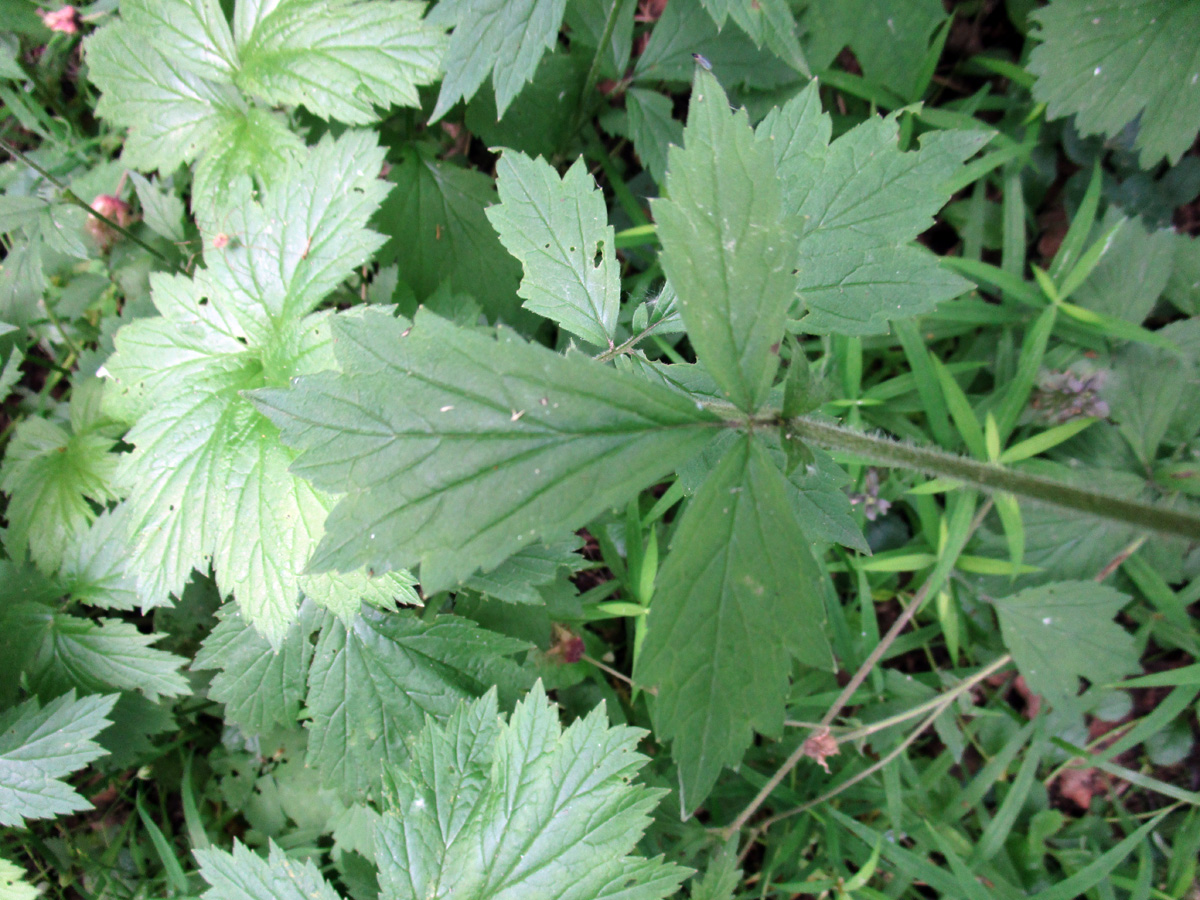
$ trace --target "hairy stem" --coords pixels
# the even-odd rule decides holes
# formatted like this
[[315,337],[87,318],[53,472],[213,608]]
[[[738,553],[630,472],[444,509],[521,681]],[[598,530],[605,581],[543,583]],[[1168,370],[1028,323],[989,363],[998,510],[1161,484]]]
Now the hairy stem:
[[794,436],[828,450],[852,454],[877,465],[905,468],[962,482],[989,492],[1003,492],[1175,537],[1200,541],[1200,515],[1077,487],[1065,483],[929,448],[869,434],[839,425],[818,421],[808,416],[788,420],[786,427]]

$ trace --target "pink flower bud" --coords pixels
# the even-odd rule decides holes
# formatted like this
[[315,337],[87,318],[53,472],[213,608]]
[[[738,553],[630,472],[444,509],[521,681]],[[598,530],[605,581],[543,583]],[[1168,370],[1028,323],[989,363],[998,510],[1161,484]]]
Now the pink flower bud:
[[77,11],[74,6],[68,5],[57,10],[51,11],[39,10],[38,12],[47,28],[51,30],[68,34],[75,34],[79,32],[80,24]]
[[[128,226],[132,220],[129,205],[112,195],[101,194],[94,199],[91,206],[96,212],[123,227]],[[119,234],[105,222],[95,216],[89,216],[85,228],[95,241],[101,252],[107,252],[117,240]]]

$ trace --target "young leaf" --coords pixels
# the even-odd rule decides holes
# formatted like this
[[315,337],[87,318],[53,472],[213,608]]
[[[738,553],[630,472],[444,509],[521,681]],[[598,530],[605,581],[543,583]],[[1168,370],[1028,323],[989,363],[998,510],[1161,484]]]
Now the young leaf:
[[580,538],[573,535],[568,539],[542,544],[527,546],[490,572],[473,576],[466,583],[469,588],[505,602],[532,605],[541,605],[545,602],[537,588],[552,584],[561,568],[572,574],[588,564],[578,552],[582,543]]
[[33,561],[46,572],[54,572],[96,517],[92,501],[101,504],[119,499],[115,480],[120,457],[111,452],[122,429],[99,412],[103,383],[95,379],[79,384],[71,404],[69,428],[37,416],[19,422],[0,466],[0,487],[10,495],[6,515],[10,526],[4,534],[4,546],[12,558],[21,560],[27,548]]
[[[125,463],[130,551],[128,566],[144,595],[158,599],[181,590],[194,567],[213,567],[222,594],[234,593],[247,619],[275,644],[295,616],[300,590],[342,611],[373,587],[361,572],[343,584],[301,576],[333,500],[287,472],[294,455],[280,445],[274,426],[256,411],[243,392],[332,367],[328,313],[309,314],[315,305],[382,242],[364,224],[387,188],[376,176],[383,156],[369,135],[351,132],[334,141],[326,138],[256,199],[245,179],[216,206],[201,202],[197,216],[211,233],[224,221],[236,237],[205,250],[205,267],[191,279],[161,275],[152,277],[153,298],[161,316],[138,319],[120,330],[107,369],[112,382],[106,395],[107,410],[133,426],[125,439],[136,447]],[[375,588],[393,596],[413,597],[403,578]]]
[[20,668],[32,688],[41,696],[54,696],[73,689],[88,692],[99,692],[115,689],[140,691],[152,702],[161,696],[174,697],[189,693],[189,685],[179,670],[186,662],[184,658],[149,646],[161,638],[162,634],[143,634],[132,624],[114,619],[88,619],[54,611],[52,607],[36,602],[24,602],[8,606],[0,616],[5,634],[4,638],[20,660]]
[[897,119],[872,117],[830,144],[831,119],[821,111],[815,82],[780,109],[771,111],[757,128],[757,139],[771,149],[783,188],[785,210],[799,222],[799,293],[808,311],[800,324],[811,333],[871,334],[886,331],[888,320],[906,318],[934,310],[936,305],[969,289],[970,283],[940,267],[933,253],[911,242],[933,224],[933,216],[950,197],[947,181],[964,162],[990,139],[989,133],[960,131],[936,132],[925,137],[918,152],[899,151]]
[[458,616],[441,616],[425,622],[409,613],[384,614],[368,608],[348,625],[326,614],[312,664],[306,705],[312,716],[306,764],[320,771],[324,783],[338,788],[344,796],[377,798],[385,762],[396,763],[408,759],[408,742],[428,719],[444,720],[454,712],[460,700],[478,697],[497,684],[510,696],[529,684],[522,670],[507,657],[529,647],[520,641],[489,632]]
[[235,606],[227,605],[217,612],[219,623],[204,640],[191,668],[195,670],[220,670],[213,678],[209,691],[210,698],[225,704],[224,717],[252,735],[259,735],[278,727],[289,727],[296,722],[305,693],[309,668],[313,653],[313,645],[309,638],[317,626],[317,613],[310,603],[302,605],[298,619],[290,624],[277,651],[242,617]]
[[723,28],[728,17],[732,17],[737,24],[753,41],[756,46],[766,45],[787,64],[808,75],[807,65],[796,34],[796,22],[786,0],[701,0],[719,29]]
[[680,768],[681,800],[685,814],[695,809],[711,790],[723,766],[739,763],[756,730],[773,735],[781,732],[792,657],[809,666],[828,668],[832,658],[822,630],[825,617],[816,564],[788,499],[789,489],[765,449],[749,436],[741,437],[703,484],[683,516],[659,575],[644,642],[634,676],[635,683],[660,687],[652,712],[658,737],[673,741],[672,754]]
[[684,137],[685,147],[670,149],[667,178],[668,199],[655,200],[652,206],[663,248],[661,258],[664,270],[678,294],[681,313],[698,356],[731,403],[749,412],[763,403],[779,361],[778,344],[782,338],[786,312],[796,293],[796,259],[792,225],[784,216],[782,191],[769,147],[756,141],[745,111],[731,113],[728,99],[712,74],[698,67]]
[[313,862],[296,860],[288,856],[272,841],[268,840],[268,858],[263,859],[235,839],[232,852],[215,849],[196,849],[194,853],[200,866],[200,873],[211,887],[201,896],[206,900],[342,900],[322,877]]
[[1063,581],[1025,590],[995,602],[1004,641],[1031,690],[1059,705],[1069,704],[1079,691],[1078,677],[1085,677],[1095,684],[1109,684],[1139,670],[1139,656],[1134,637],[1111,620],[1129,601],[1129,597],[1095,581]]
[[89,803],[59,778],[78,770],[106,752],[91,739],[112,723],[106,718],[117,699],[117,694],[76,698],[73,690],[41,707],[37,699],[33,698],[0,714],[0,826],[23,827],[26,819],[48,818],[89,808]]
[[425,20],[433,25],[454,26],[444,64],[445,76],[430,122],[436,122],[460,100],[470,100],[491,71],[495,94],[498,118],[502,118],[510,103],[532,77],[544,52],[554,47],[565,14],[566,0],[442,0]]
[[577,357],[565,358],[501,329],[495,336],[460,328],[426,312],[419,313],[413,326],[380,310],[338,316],[336,348],[343,372],[298,378],[292,390],[258,391],[255,402],[280,426],[285,443],[303,450],[292,470],[326,490],[346,493],[327,521],[328,532],[311,563],[314,570],[352,569],[365,565],[381,571],[421,564],[420,581],[427,595],[465,580],[479,568],[489,570],[540,536],[569,533],[674,468],[708,441],[718,420],[685,396]]
[[614,230],[608,223],[605,199],[580,157],[562,178],[541,158],[534,160],[519,152],[507,151],[497,166],[497,182],[501,203],[487,210],[487,215],[507,250],[522,262],[525,273],[518,291],[528,309],[551,319],[584,340],[601,347],[611,346],[620,306],[620,266],[616,257]]
[[1200,4],[1188,0],[1144,0],[1132,4],[1125,0],[1098,0],[1084,4],[1069,0],[1057,0],[1030,15],[1041,26],[1036,35],[1042,41],[1031,54],[1028,70],[1038,77],[1033,89],[1034,98],[1046,104],[1049,118],[1073,115],[1076,128],[1082,133],[1115,136],[1136,119],[1139,124],[1135,143],[1143,169],[1155,166],[1165,155],[1174,165],[1192,144],[1200,125],[1200,48],[1194,38],[1200,31]]
[[470,705],[462,704],[445,725],[430,721],[415,741],[411,763],[390,770],[386,810],[375,841],[382,894],[388,900],[412,900],[452,896],[460,900],[511,900],[533,898],[658,900],[672,894],[689,871],[657,859],[630,856],[663,792],[628,783],[647,760],[635,750],[643,731],[622,726],[610,728],[603,704],[564,730],[539,681],[506,722],[498,720],[495,692]]

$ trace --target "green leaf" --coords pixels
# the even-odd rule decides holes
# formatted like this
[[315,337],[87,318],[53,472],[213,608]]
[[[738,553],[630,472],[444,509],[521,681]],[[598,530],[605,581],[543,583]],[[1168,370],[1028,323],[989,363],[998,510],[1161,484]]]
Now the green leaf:
[[26,418],[18,424],[0,465],[0,487],[10,495],[6,514],[10,525],[4,536],[5,547],[12,558],[21,560],[28,548],[32,560],[46,572],[54,572],[97,515],[92,504],[119,500],[116,477],[120,457],[112,451],[121,429],[101,414],[99,408],[104,382],[94,379],[80,383],[70,406],[70,421],[66,426],[41,418]]
[[506,252],[485,214],[485,208],[498,200],[491,179],[477,171],[441,161],[425,147],[405,152],[388,177],[397,185],[378,213],[377,224],[389,239],[379,256],[385,261],[399,260],[402,278],[413,290],[418,302],[425,302],[448,280],[453,291],[470,293],[492,320],[513,321],[521,266]]
[[412,763],[390,770],[387,808],[376,836],[376,856],[385,900],[412,900],[452,896],[460,900],[512,900],[535,897],[570,897],[574,900],[656,900],[672,894],[689,871],[657,859],[630,856],[663,792],[628,783],[647,760],[635,750],[644,730],[610,726],[603,704],[564,730],[539,682],[506,722],[499,720],[495,693],[459,708],[445,725],[430,721],[415,741]]
[[24,869],[0,856],[0,900],[36,900],[40,895],[39,890],[25,880],[26,873]]
[[423,311],[413,323],[368,308],[359,314],[338,316],[336,346],[343,373],[299,378],[292,391],[258,391],[255,402],[280,426],[285,443],[303,450],[292,470],[326,490],[346,493],[326,523],[328,532],[310,565],[317,571],[367,566],[381,571],[421,564],[420,579],[426,595],[462,582],[479,568],[488,571],[537,538],[568,533],[662,477],[709,440],[716,417],[675,392],[577,357],[564,358],[502,329],[493,335],[460,328]]
[[839,52],[847,46],[853,51],[867,79],[891,89],[902,97],[920,99],[911,95],[919,83],[932,35],[945,18],[945,10],[939,0],[809,0],[801,22],[806,34],[805,48],[812,66],[822,68],[830,66]]
[[681,314],[699,358],[720,386],[725,397],[744,411],[753,411],[764,401],[779,361],[778,344],[782,338],[786,312],[796,292],[796,258],[792,224],[785,219],[782,190],[768,146],[756,141],[745,111],[730,113],[728,98],[712,74],[698,67],[682,148],[670,149],[667,178],[668,199],[653,200],[652,207],[663,246],[661,257],[663,267],[678,295]]
[[290,858],[272,841],[268,840],[268,857],[264,860],[235,839],[232,852],[215,849],[198,849],[193,851],[200,867],[200,874],[211,887],[201,896],[206,900],[342,900],[322,877],[313,862]]
[[738,886],[743,878],[742,870],[738,866],[738,859],[736,842],[731,841],[721,848],[711,861],[702,878],[691,884],[690,900],[734,900]]
[[919,151],[900,152],[896,117],[870,118],[830,144],[832,120],[822,112],[815,82],[780,109],[771,111],[756,130],[759,142],[771,148],[783,188],[785,210],[799,222],[799,294],[808,310],[800,325],[810,333],[873,334],[887,331],[887,321],[921,315],[970,288],[970,283],[942,268],[933,253],[911,242],[933,224],[933,216],[951,197],[947,182],[966,160],[989,140],[989,133],[961,131],[935,132],[923,137]]
[[42,819],[90,808],[90,804],[60,778],[79,770],[105,752],[92,738],[112,723],[106,718],[117,699],[117,695],[76,698],[73,690],[41,707],[36,697],[0,714],[0,825],[7,827],[24,827],[26,819]]
[[543,606],[544,600],[538,589],[554,582],[560,570],[565,568],[571,574],[586,566],[586,560],[577,552],[583,542],[576,535],[566,539],[526,547],[486,574],[476,574],[466,582],[467,586],[492,598],[511,603]]
[[505,151],[497,167],[497,182],[501,203],[487,210],[487,216],[507,250],[523,263],[524,275],[518,292],[529,310],[549,318],[584,340],[600,347],[611,347],[620,306],[620,265],[616,256],[614,230],[608,223],[605,199],[580,156],[561,179],[553,167],[539,157],[536,161],[516,151]]
[[227,82],[238,65],[238,55],[230,29],[219,0],[122,0],[120,7],[122,19],[132,28],[154,37],[156,46],[169,58],[175,60],[197,75],[210,81]]
[[1075,127],[1084,135],[1101,133],[1112,138],[1137,119],[1139,124],[1135,144],[1142,168],[1152,168],[1165,156],[1174,164],[1192,144],[1200,125],[1200,49],[1193,37],[1200,32],[1200,3],[1195,0],[1145,0],[1131,5],[1127,0],[1098,0],[1086,4],[1065,0],[1057,0],[1030,15],[1041,26],[1036,35],[1042,41],[1031,54],[1028,70],[1038,77],[1033,89],[1034,98],[1046,104],[1049,118],[1074,115]]
[[664,184],[667,169],[668,149],[670,145],[681,145],[683,140],[683,125],[673,117],[673,104],[670,98],[660,92],[634,87],[625,94],[629,133],[637,155],[659,185]]
[[829,668],[832,660],[821,625],[825,620],[818,569],[787,497],[789,489],[765,449],[749,436],[742,437],[705,481],[684,514],[659,575],[634,682],[660,687],[652,712],[658,737],[673,741],[672,754],[679,764],[682,808],[688,814],[708,795],[723,767],[739,763],[755,732],[781,733],[792,657],[809,666]]
[[261,735],[275,728],[292,726],[296,722],[305,693],[309,668],[313,653],[313,645],[309,638],[317,626],[317,614],[310,603],[301,606],[300,615],[286,631],[278,649],[274,649],[240,614],[235,606],[227,605],[217,612],[218,624],[204,640],[191,668],[195,670],[220,670],[213,678],[209,691],[210,698],[225,705],[224,717],[251,735]]
[[153,35],[148,37],[131,23],[119,20],[96,31],[84,43],[89,79],[102,91],[95,113],[116,125],[130,130],[121,155],[128,165],[143,170],[159,169],[164,174],[196,159],[208,148],[215,136],[248,114],[247,104],[231,84],[208,81],[187,66],[183,59],[170,56]]
[[6,632],[4,639],[21,659],[20,667],[32,688],[41,696],[55,696],[71,689],[94,693],[115,689],[140,691],[151,701],[164,697],[181,696],[190,692],[188,682],[179,670],[186,662],[184,658],[151,647],[163,634],[143,634],[133,624],[114,619],[88,619],[54,611],[51,607],[35,601],[10,605],[0,617]]
[[797,37],[795,19],[786,0],[701,0],[719,29],[723,28],[728,17],[732,17],[737,24],[753,41],[756,46],[766,45],[787,64],[808,75],[807,65]]
[[178,195],[169,190],[160,190],[160,184],[153,183],[136,172],[130,172],[130,178],[134,185],[145,223],[158,234],[174,242],[182,242],[186,240],[184,225],[185,212],[183,202]]
[[525,643],[484,630],[468,620],[454,616],[439,616],[425,622],[408,612],[388,614],[366,609],[348,625],[327,614],[313,658],[306,706],[312,716],[306,764],[318,770],[325,784],[338,788],[345,797],[378,797],[385,762],[396,763],[408,759],[408,743],[429,717],[445,721],[463,700],[479,697],[496,684],[510,697],[529,683],[523,671],[507,657],[529,648]]
[[[228,244],[205,248],[205,265],[191,277],[152,275],[153,300],[161,316],[138,319],[116,333],[116,354],[108,360],[107,410],[132,426],[126,438],[136,448],[123,467],[128,490],[129,571],[137,578],[139,591],[153,603],[182,590],[194,567],[207,570],[211,562],[221,594],[234,593],[246,618],[274,645],[294,618],[301,589],[345,611],[347,587],[360,594],[373,588],[364,573],[340,588],[301,577],[334,499],[287,472],[294,455],[280,445],[274,426],[256,411],[243,392],[332,367],[328,313],[310,311],[382,242],[365,224],[387,187],[376,176],[383,158],[371,135],[349,132],[336,141],[326,138],[256,198],[245,178],[229,194],[200,203],[197,215],[206,234],[228,228]],[[411,598],[405,580],[378,588]]]
[[1120,227],[1108,243],[1095,267],[1072,296],[1079,306],[1138,324],[1144,321],[1165,289],[1173,269],[1177,235],[1170,230],[1148,231],[1138,219],[1124,219],[1114,208],[1096,228],[1093,239],[1106,233],[1120,222]]
[[359,125],[378,121],[377,107],[421,106],[417,88],[436,81],[447,43],[444,29],[423,18],[424,2],[364,0],[240,0],[235,16],[239,66],[233,77],[239,88],[272,104],[302,105],[317,116]]
[[122,505],[99,516],[85,534],[71,543],[64,557],[58,577],[67,592],[74,600],[101,608],[126,611],[140,608],[144,611],[153,606],[138,593],[136,579],[127,571],[126,560],[128,551],[126,514],[129,507]]
[[1045,696],[1058,706],[1068,704],[1075,698],[1079,688],[1078,677],[1084,677],[1096,684],[1109,684],[1140,670],[1139,655],[1134,637],[1111,620],[1129,601],[1129,597],[1111,588],[1092,581],[1063,581],[1028,589],[995,602],[1004,641],[1031,690]]
[[1174,260],[1169,280],[1164,292],[1167,299],[1187,315],[1200,315],[1200,239],[1184,234],[1176,234]]
[[533,75],[544,52],[554,47],[565,14],[566,0],[442,0],[426,19],[431,24],[454,27],[444,62],[445,76],[430,122],[436,122],[461,99],[470,100],[491,72],[498,114],[502,118],[508,106]]

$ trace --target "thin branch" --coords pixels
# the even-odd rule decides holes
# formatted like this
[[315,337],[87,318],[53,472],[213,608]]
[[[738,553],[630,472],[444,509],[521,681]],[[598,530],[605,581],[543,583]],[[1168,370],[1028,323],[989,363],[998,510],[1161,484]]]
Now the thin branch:
[[16,159],[20,161],[38,173],[59,191],[62,199],[83,209],[106,225],[138,245],[180,274],[187,273],[156,249],[141,239],[128,229],[107,216],[93,209],[91,205],[77,195],[66,185],[6,139],[0,138],[0,146]]

